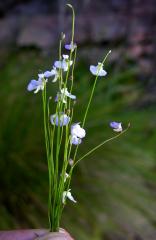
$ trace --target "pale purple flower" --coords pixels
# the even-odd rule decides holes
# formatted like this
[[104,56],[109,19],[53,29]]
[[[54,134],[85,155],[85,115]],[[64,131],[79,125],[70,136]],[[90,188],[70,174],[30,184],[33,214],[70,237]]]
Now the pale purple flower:
[[71,135],[70,143],[74,145],[78,145],[81,144],[82,140],[75,135]]
[[48,81],[45,77],[44,73],[40,73],[39,75],[38,73],[38,80],[33,79],[33,80],[30,81],[27,87],[27,90],[30,91],[34,91],[34,93],[38,93],[39,90],[43,90],[45,86],[45,83]]
[[76,123],[72,125],[71,128],[71,135],[74,135],[80,138],[84,138],[86,134],[86,131],[82,128],[81,128],[79,123]]
[[67,198],[75,203],[77,202],[73,197],[71,194],[71,189],[68,190],[63,192],[62,199],[62,203],[65,204]]
[[30,82],[27,87],[27,90],[30,91],[34,91],[34,93],[36,93],[40,90],[43,90],[44,88],[44,82],[40,77],[38,80],[34,80],[34,79],[30,81]]
[[80,127],[79,123],[76,123],[72,125],[71,128],[71,137],[70,141],[72,143],[70,144],[77,145],[81,144],[82,140],[82,138],[84,138],[86,134],[86,131],[82,128]]
[[102,63],[98,63],[98,65],[97,66],[91,65],[90,67],[90,71],[93,75],[98,76],[106,76],[107,72],[103,69],[103,64]]
[[74,51],[77,46],[74,42],[73,44],[71,43],[69,44],[65,44],[65,49],[70,50],[72,53]]
[[122,132],[123,128],[122,130],[122,123],[116,122],[111,122],[110,125],[111,128],[113,128],[113,131],[118,132]]
[[58,126],[59,125],[60,126],[64,126],[68,125],[68,124],[70,121],[70,117],[63,113],[58,113],[60,114],[54,114],[50,116],[51,125],[52,124]]
[[63,55],[63,60],[59,61],[55,61],[54,63],[54,67],[59,68],[57,69],[62,69],[66,72],[71,65],[72,65],[73,61],[71,61],[69,60],[69,56],[67,55]]

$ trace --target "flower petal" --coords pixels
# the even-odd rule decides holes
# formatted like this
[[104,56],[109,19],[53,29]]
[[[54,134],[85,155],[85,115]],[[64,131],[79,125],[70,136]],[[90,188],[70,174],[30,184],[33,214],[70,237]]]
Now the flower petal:
[[76,203],[77,202],[71,194],[71,192],[69,190],[67,193],[67,198],[71,200],[72,202]]
[[98,76],[106,76],[107,72],[103,69],[103,66],[100,62],[97,66],[91,65],[90,67],[90,71],[93,75]]
[[43,90],[44,88],[44,83],[40,77],[38,80],[34,80],[34,79],[30,81],[30,82],[27,87],[28,92],[29,91],[31,91],[35,90],[34,93],[36,93],[40,90]]
[[81,144],[82,140],[75,135],[71,135],[70,143],[74,145],[78,145]]
[[43,79],[45,77],[44,74],[45,73],[40,73],[42,74],[38,74],[39,79]]
[[68,97],[74,100],[76,99],[76,96],[71,94],[72,93],[69,93],[67,88],[62,88],[60,91],[61,93],[56,94],[61,97],[60,98],[64,103],[68,102],[66,100],[66,97]]
[[69,59],[69,55],[66,55],[64,54],[62,55],[65,60],[68,60]]
[[65,49],[70,50],[73,52],[77,46],[74,42],[73,44],[71,43],[69,44],[65,44]]
[[61,67],[62,69],[62,61],[55,61],[54,64],[55,67],[60,69]]
[[65,183],[66,181],[69,177],[69,174],[67,173],[65,173],[64,180]]
[[111,122],[110,125],[111,128],[113,128],[113,131],[117,132],[121,132],[123,130],[122,127],[122,123],[120,122]]
[[38,85],[37,82],[39,81],[32,79],[34,80],[31,80],[27,87],[28,92],[29,91],[31,91],[35,90]]
[[44,73],[44,77],[47,78],[51,77],[52,76],[56,74],[52,71],[54,70],[51,71],[45,71]]
[[74,100],[76,99],[76,96],[75,95],[69,94],[69,96],[68,97]]
[[97,75],[97,70],[96,66],[91,65],[90,68],[90,70],[93,75]]
[[76,123],[72,125],[71,128],[71,135],[74,135],[78,137],[79,138],[84,138],[86,134],[86,131],[82,128],[80,127],[79,123]]
[[68,190],[63,192],[62,199],[62,203],[65,204],[67,198],[74,202],[75,204],[76,202],[76,201],[71,194],[70,190],[71,192],[71,189]]

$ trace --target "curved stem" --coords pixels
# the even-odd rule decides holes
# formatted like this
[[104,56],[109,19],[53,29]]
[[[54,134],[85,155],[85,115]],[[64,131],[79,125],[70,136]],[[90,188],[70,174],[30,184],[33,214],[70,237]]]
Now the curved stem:
[[73,44],[74,39],[75,25],[75,12],[73,6],[70,4],[68,4],[66,5],[72,9],[72,15],[73,13],[72,20],[72,34],[71,43]]
[[88,156],[96,150],[105,144],[117,138],[123,134],[129,129],[130,125],[129,123],[128,126],[125,130],[124,130],[118,134],[113,137],[110,138],[104,141],[92,149],[76,161],[74,165],[73,164],[73,168],[83,159]]
[[[83,120],[82,124],[82,128],[84,127],[88,113],[91,103],[94,93],[98,77],[99,71],[100,71],[100,67],[99,66],[97,73],[97,75],[96,75],[93,87],[91,93],[87,106]],[[77,154],[79,145],[78,144],[75,150],[73,161],[75,162],[75,161]],[[104,58],[101,64],[103,65],[105,62],[108,56],[111,52],[111,50],[109,50],[109,51]]]

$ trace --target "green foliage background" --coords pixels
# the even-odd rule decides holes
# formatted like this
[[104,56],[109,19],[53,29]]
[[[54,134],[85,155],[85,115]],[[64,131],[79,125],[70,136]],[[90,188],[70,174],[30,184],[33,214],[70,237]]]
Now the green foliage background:
[[[63,216],[62,225],[77,239],[83,240],[118,239],[135,239],[139,236],[146,240],[155,239],[156,233],[156,164],[155,160],[156,154],[155,150],[156,134],[155,126],[156,118],[154,106],[145,106],[141,104],[146,95],[144,86],[137,78],[137,67],[127,59],[126,64],[121,66],[107,64],[108,77],[99,80],[86,125],[87,136],[80,148],[79,156],[105,139],[114,135],[109,126],[110,120],[122,121],[125,128],[130,121],[131,127],[128,132],[119,139],[107,144],[90,157],[83,160],[76,169],[72,184],[72,192],[78,202],[75,206],[69,201]],[[0,229],[48,227],[47,212],[48,182],[47,165],[45,155],[44,137],[43,130],[41,100],[40,94],[35,95],[26,91],[29,80],[36,76],[39,70],[49,69],[55,57],[41,55],[38,51],[26,49],[9,55],[0,73],[1,84],[0,97],[1,116],[0,121],[0,180],[1,184],[0,199]],[[75,86],[73,92],[78,98],[76,109],[75,121],[81,121],[93,81],[92,77],[89,71],[89,64],[82,59],[76,66]],[[49,82],[49,94],[55,96],[56,90],[53,84]]]

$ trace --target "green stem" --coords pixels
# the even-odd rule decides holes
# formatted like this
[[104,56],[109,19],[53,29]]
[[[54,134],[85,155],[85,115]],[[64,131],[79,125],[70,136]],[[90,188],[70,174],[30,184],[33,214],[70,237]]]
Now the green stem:
[[[82,127],[84,127],[88,113],[91,103],[95,89],[95,88],[97,81],[100,68],[100,66],[97,72],[97,75],[96,75],[93,87],[91,93],[87,107],[85,113],[82,125]],[[111,52],[110,50],[106,55],[101,64],[103,65],[105,62],[108,56]]]
[[73,44],[74,43],[74,39],[75,27],[75,12],[73,6],[70,4],[68,4],[66,5],[72,9],[72,34],[71,43]]
[[88,156],[99,148],[103,146],[105,144],[117,138],[123,134],[128,130],[130,126],[128,124],[128,127],[124,130],[118,134],[104,141],[92,149],[84,155],[81,157],[74,163],[73,168],[83,159]]
[[[87,106],[83,120],[82,124],[82,128],[84,127],[88,113],[92,100],[94,93],[98,77],[99,71],[100,71],[100,67],[99,66],[97,73],[97,75],[96,75],[93,87],[91,93]],[[79,146],[78,144],[75,150],[73,161],[75,162],[76,157],[77,155],[77,153]],[[105,62],[108,56],[111,52],[110,50],[106,55],[101,64],[103,65]]]
[[[129,129],[130,125],[130,123],[129,123],[127,128],[120,133],[115,136],[108,139],[104,141],[92,149],[84,155],[77,160],[73,165],[70,170],[69,175],[69,177],[67,189],[71,188],[70,187],[71,179],[73,171],[73,170],[78,163],[83,159],[88,156],[95,151],[101,147],[105,144],[113,140],[114,140],[123,134]],[[62,212],[64,207],[64,205],[62,208]]]
[[[52,229],[52,220],[51,211],[52,207],[51,202],[51,191],[52,185],[51,187],[52,182],[51,173],[51,165],[49,157],[49,129],[47,121],[47,115],[49,115],[49,113],[46,107],[46,82],[43,84],[45,84],[44,89],[42,93],[43,108],[44,124],[45,141],[46,145],[46,151],[48,164],[49,180],[49,194],[48,205],[49,227],[51,231]],[[45,79],[42,80],[45,81]],[[49,107],[48,108],[49,110]]]

